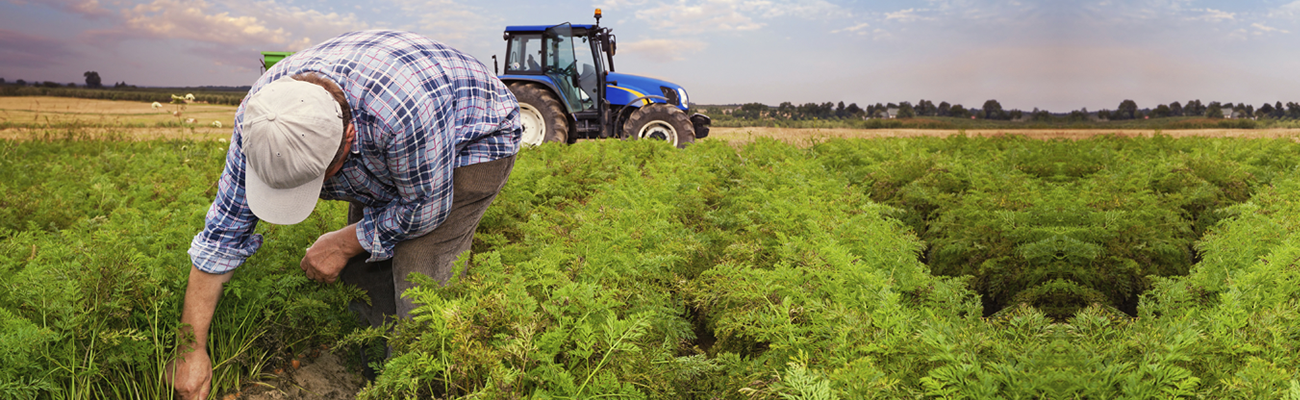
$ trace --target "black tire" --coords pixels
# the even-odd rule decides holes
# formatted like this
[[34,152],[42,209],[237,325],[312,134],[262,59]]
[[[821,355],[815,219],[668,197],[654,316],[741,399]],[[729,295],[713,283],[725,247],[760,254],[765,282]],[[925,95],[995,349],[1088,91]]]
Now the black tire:
[[693,126],[688,117],[678,108],[662,103],[658,103],[641,107],[633,112],[623,126],[622,131],[622,138],[634,140],[642,140],[646,139],[667,141],[678,148],[683,148],[694,142],[695,138]]
[[526,145],[535,146],[547,142],[554,142],[567,143],[568,127],[568,119],[559,100],[544,86],[530,83],[517,82],[509,84],[509,88],[516,98],[520,106],[520,117],[523,128],[523,137],[521,142]]

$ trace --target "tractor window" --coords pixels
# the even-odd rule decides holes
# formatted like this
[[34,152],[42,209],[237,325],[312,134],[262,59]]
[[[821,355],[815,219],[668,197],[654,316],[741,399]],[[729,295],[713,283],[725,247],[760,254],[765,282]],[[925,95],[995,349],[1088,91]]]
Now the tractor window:
[[540,33],[532,35],[515,35],[510,39],[507,60],[506,73],[542,73],[542,68],[543,55],[542,53],[543,47]]
[[581,91],[580,101],[583,109],[588,110],[594,109],[596,103],[595,100],[598,94],[598,59],[593,55],[592,48],[592,44],[588,36],[579,36],[573,38],[574,42],[574,50],[576,61],[578,65],[579,87]]
[[544,73],[553,80],[569,112],[576,112],[584,109],[581,98],[583,94],[578,88],[579,68],[575,56],[572,29],[570,24],[566,23],[548,28],[545,32],[548,59],[544,66]]

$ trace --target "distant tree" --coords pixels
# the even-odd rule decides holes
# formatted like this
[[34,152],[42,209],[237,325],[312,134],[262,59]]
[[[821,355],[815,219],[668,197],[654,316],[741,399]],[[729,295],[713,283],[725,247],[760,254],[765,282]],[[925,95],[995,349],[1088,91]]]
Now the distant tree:
[[1210,102],[1205,111],[1204,116],[1211,119],[1221,119],[1223,116],[1221,105],[1219,102]]
[[2,85],[6,83],[5,79],[4,78],[0,78],[0,85]]
[[1300,119],[1300,103],[1288,102],[1286,106],[1287,110],[1285,116],[1292,119]]
[[75,87],[77,86],[76,83],[72,82],[71,82],[67,84],[67,87]]
[[62,86],[61,84],[55,82],[49,81],[45,81],[41,83],[41,87],[42,86],[49,88],[56,88]]
[[918,116],[936,116],[937,107],[931,101],[922,99],[917,104],[915,107]]
[[1255,114],[1255,110],[1253,106],[1253,105],[1246,104],[1243,111],[1244,112],[1246,116],[1254,116]]
[[1274,106],[1268,103],[1264,103],[1261,107],[1257,109],[1254,115],[1258,118],[1262,118],[1271,117],[1275,111]]
[[1179,102],[1175,101],[1168,105],[1169,111],[1170,116],[1181,116],[1183,112],[1183,107]]
[[1111,115],[1111,120],[1124,120],[1137,118],[1138,114],[1138,108],[1136,104],[1133,100],[1124,100]]
[[897,117],[903,119],[907,119],[914,118],[916,115],[914,107],[910,103],[906,102],[902,102],[900,105]]
[[935,114],[937,116],[948,116],[950,112],[951,105],[945,101],[942,101],[937,107]]
[[95,71],[88,71],[83,74],[85,78],[86,87],[91,88],[98,88],[102,87],[102,83],[100,75]]
[[846,109],[846,113],[852,118],[860,118],[864,111],[855,103],[850,103]]
[[740,108],[733,112],[733,116],[742,119],[760,119],[767,115],[769,107],[761,103],[748,103],[740,106]]
[[1018,120],[1022,118],[1024,113],[1020,110],[1018,109],[1014,109],[1007,113],[1010,120]]
[[956,104],[951,106],[948,114],[953,117],[962,118],[969,118],[971,115],[970,111],[966,109],[960,104]]
[[795,106],[790,102],[786,101],[779,104],[776,109],[777,115],[778,113],[781,118],[794,119]]
[[846,106],[843,101],[839,101],[835,109],[834,114],[836,118],[844,118],[847,116],[846,111]]
[[1080,122],[1087,121],[1088,117],[1086,111],[1075,110],[1071,111],[1067,119],[1072,122]]
[[1045,110],[1040,110],[1035,107],[1030,114],[1030,120],[1037,122],[1046,122],[1051,121],[1052,117],[1051,113]]
[[25,80],[21,79],[17,79],[15,82],[16,85],[21,86],[26,86],[27,82]]
[[1006,119],[1002,107],[998,101],[991,99],[984,103],[981,109],[983,115],[980,117],[991,119]]
[[1286,115],[1286,110],[1283,106],[1282,102],[1277,101],[1274,107],[1275,108],[1274,113],[1274,118],[1284,118]]
[[1160,118],[1169,117],[1171,113],[1171,109],[1168,105],[1161,104],[1156,107],[1151,113],[1152,117]]
[[1110,111],[1105,109],[1104,109],[1097,111],[1097,116],[1099,120],[1103,120],[1108,121],[1111,119],[1112,115]]

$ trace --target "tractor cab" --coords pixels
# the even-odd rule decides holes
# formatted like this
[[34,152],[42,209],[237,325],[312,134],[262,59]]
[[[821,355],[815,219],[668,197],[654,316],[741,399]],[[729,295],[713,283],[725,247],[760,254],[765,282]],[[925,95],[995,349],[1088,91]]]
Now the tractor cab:
[[578,24],[507,26],[504,37],[507,43],[504,73],[499,76],[519,99],[524,127],[524,142],[533,146],[548,141],[572,143],[580,138],[602,138],[661,139],[680,147],[708,134],[709,118],[699,114],[687,117],[688,103],[685,89],[673,83],[635,75],[615,73],[613,63],[617,45],[611,29],[599,26],[600,12],[597,8],[595,25]]
[[[598,38],[602,32],[593,25],[571,25],[567,23],[555,26],[507,26],[507,53],[503,80],[538,82],[553,87],[567,112],[579,116],[578,120],[590,121],[599,119],[600,109],[598,99],[605,98],[602,92],[607,70],[606,65],[597,54],[609,54]],[[588,126],[580,132],[595,128]]]

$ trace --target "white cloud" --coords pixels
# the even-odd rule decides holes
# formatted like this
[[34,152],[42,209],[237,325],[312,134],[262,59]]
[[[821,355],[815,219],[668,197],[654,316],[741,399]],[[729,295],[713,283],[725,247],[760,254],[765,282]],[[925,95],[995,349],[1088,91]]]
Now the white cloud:
[[1200,20],[1213,22],[1230,21],[1234,21],[1237,14],[1214,9],[1206,8],[1205,9],[1193,10],[1201,13],[1201,15],[1191,17],[1192,20]]
[[1290,33],[1289,31],[1282,29],[1266,26],[1260,23],[1254,23],[1250,25],[1258,30],[1255,34],[1266,33],[1271,33],[1276,32],[1285,34],[1286,33]]
[[651,39],[634,42],[619,44],[619,54],[634,55],[655,62],[669,62],[686,60],[688,55],[700,52],[707,48],[707,43],[695,40]]
[[712,31],[742,31],[755,30],[764,26],[742,11],[742,2],[738,0],[706,0],[692,5],[683,0],[674,3],[662,3],[636,12],[637,17],[650,22],[654,27],[676,33],[696,33]]
[[725,31],[748,31],[760,29],[767,25],[763,20],[787,17],[810,19],[852,17],[852,12],[824,0],[680,0],[663,2],[642,0],[608,0],[595,6],[612,10],[622,8],[634,9],[637,18],[649,22],[653,27],[673,33],[686,34]]
[[908,22],[932,20],[934,18],[930,18],[918,15],[918,10],[910,7],[909,9],[901,10],[895,12],[885,13],[885,18],[888,22],[889,20],[907,23]]
[[1297,0],[1280,6],[1276,9],[1269,12],[1268,14],[1270,17],[1283,18],[1293,18],[1300,15],[1300,0]]
[[396,4],[405,14],[416,17],[416,25],[402,28],[422,33],[441,41],[460,41],[475,37],[493,37],[490,35],[479,35],[487,31],[500,31],[498,24],[488,16],[494,15],[477,7],[460,4],[453,0],[396,0]]
[[842,33],[842,32],[859,34],[860,35],[864,35],[868,33],[867,29],[871,26],[869,23],[864,22],[853,26],[832,31],[831,33]]
[[[281,6],[272,1],[257,2],[236,0],[213,2],[198,0],[155,0],[150,3],[144,3],[120,10],[120,21],[117,26],[104,30],[86,32],[88,40],[96,43],[121,41],[127,39],[182,39],[201,45],[240,46],[272,46],[278,49],[296,51],[322,40],[347,31],[363,29],[366,25],[351,14],[326,13],[315,10]],[[257,16],[235,14],[227,10],[257,10]]]

